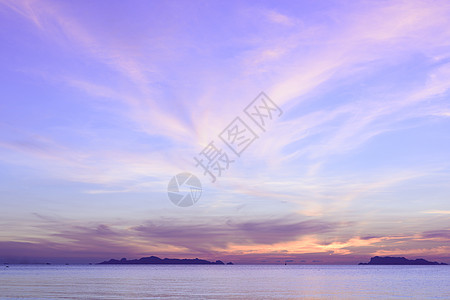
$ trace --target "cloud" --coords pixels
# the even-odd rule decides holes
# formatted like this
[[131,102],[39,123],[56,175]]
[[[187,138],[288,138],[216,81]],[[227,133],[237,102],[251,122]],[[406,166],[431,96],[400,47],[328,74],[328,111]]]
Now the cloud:
[[443,112],[439,113],[434,114],[437,116],[450,117],[450,112]]
[[[194,9],[196,18],[184,12],[191,4],[176,8],[164,4],[150,15],[136,15],[131,23],[123,13],[93,8],[94,21],[87,15],[72,10],[77,4],[47,1],[3,1],[2,13],[15,20],[8,27],[24,30],[31,37],[39,37],[39,46],[53,54],[45,60],[48,72],[39,64],[28,63],[20,68],[20,89],[27,90],[26,82],[38,78],[43,90],[64,94],[58,104],[74,110],[73,115],[61,115],[59,110],[46,112],[47,118],[36,120],[36,116],[53,108],[46,104],[47,94],[39,94],[39,108],[31,113],[22,112],[18,118],[11,109],[13,126],[3,127],[0,139],[1,159],[4,164],[32,167],[41,171],[40,180],[45,176],[88,184],[76,191],[88,200],[116,203],[124,199],[137,202],[136,192],[164,196],[168,178],[184,169],[197,171],[191,158],[216,137],[230,121],[263,89],[285,112],[232,167],[216,185],[205,184],[206,195],[192,211],[156,210],[149,212],[149,222],[128,220],[125,225],[94,221],[74,226],[57,222],[41,229],[48,237],[34,239],[21,232],[20,241],[4,242],[9,254],[20,248],[29,253],[42,246],[42,255],[60,253],[99,255],[107,246],[110,255],[149,253],[214,253],[268,256],[307,254],[372,255],[380,245],[385,252],[421,253],[422,249],[439,249],[432,253],[442,253],[437,240],[446,238],[446,231],[429,231],[420,236],[396,233],[403,229],[397,224],[390,233],[365,227],[366,217],[389,218],[378,213],[392,208],[407,201],[412,210],[424,200],[411,201],[411,196],[397,188],[405,183],[424,182],[446,168],[445,156],[396,145],[398,152],[416,156],[407,168],[396,161],[393,147],[377,140],[384,135],[446,121],[432,116],[449,116],[446,100],[450,85],[449,43],[448,18],[450,7],[446,1],[427,2],[418,1],[342,4],[317,11],[303,11],[295,4],[283,3],[274,8],[251,4],[230,5],[225,11],[213,5]],[[372,154],[363,147],[374,141],[374,149],[392,158],[382,162],[371,162]],[[37,195],[41,197],[55,193],[60,202],[66,201],[63,185]],[[112,30],[111,24],[96,18],[110,13],[122,27]],[[414,211],[445,215],[449,212],[420,207]],[[58,213],[65,215],[77,200],[68,200]],[[33,48],[17,51],[39,60]],[[197,219],[199,210],[217,218]],[[363,153],[364,166],[350,159]],[[443,207],[430,200],[429,208]],[[245,212],[247,221],[234,215]],[[139,209],[149,209],[148,204],[139,203]],[[345,228],[354,226],[356,233],[349,233]],[[338,222],[349,217],[356,222]],[[425,137],[418,130],[417,141]],[[176,18],[176,22],[169,22],[167,17]],[[301,216],[287,214],[297,211]]]
[[187,222],[182,219],[168,220],[164,218],[134,226],[119,223],[108,225],[100,223],[83,224],[79,222],[46,217],[39,216],[39,221],[36,225],[42,232],[42,237],[23,237],[21,242],[4,242],[0,257],[14,257],[14,249],[20,249],[17,256],[29,256],[33,254],[33,250],[42,245],[41,250],[34,254],[39,257],[64,256],[68,257],[80,255],[89,257],[111,255],[136,255],[140,253],[166,253],[209,254],[214,253],[213,249],[221,249],[220,251],[226,253],[229,245],[253,245],[257,248],[267,245],[296,240],[303,236],[336,231],[341,225],[329,222],[311,219],[302,221],[290,216],[284,218],[268,219],[250,222],[227,219],[220,220],[207,218],[201,222]]
[[363,257],[367,258],[372,255],[408,254],[439,258],[444,257],[446,248],[439,244],[440,239],[449,239],[448,230],[431,230],[419,235],[409,235],[385,236],[381,235],[361,236],[346,233],[346,228],[358,225],[313,219],[302,220],[298,217],[291,215],[280,218],[266,218],[249,222],[237,219],[211,218],[188,222],[182,218],[173,219],[161,218],[135,225],[125,220],[109,224],[92,222],[87,223],[56,217],[37,215],[39,222],[34,224],[41,231],[41,237],[22,237],[16,241],[1,241],[0,259],[16,261],[26,258],[42,259],[56,258],[74,261],[102,260],[111,258],[130,257],[137,258],[142,256],[155,255],[166,257],[186,257],[223,258],[245,262],[256,262],[267,259],[273,263],[275,259],[303,258],[310,257],[314,258],[325,257],[324,263],[348,262],[355,263]]
[[293,25],[295,22],[295,20],[294,20],[286,15],[285,15],[273,10],[269,10],[265,12],[265,13],[269,21],[275,23],[289,26]]
[[423,235],[424,238],[437,238],[446,240],[450,240],[450,229],[446,230],[433,230],[424,232]]
[[[261,63],[266,64],[276,77],[264,77],[263,81],[271,97],[288,111],[303,102],[308,95],[315,95],[320,86],[335,88],[340,79],[351,77],[363,79],[375,69],[391,63],[391,59],[405,57],[404,52],[428,51],[434,47],[445,45],[448,41],[444,33],[430,39],[429,31],[434,32],[445,22],[444,16],[448,6],[426,6],[420,1],[391,4],[362,6],[339,17],[341,21],[335,28],[326,23],[318,27],[311,21],[285,15],[273,10],[257,10],[257,17],[263,15],[272,22],[295,27],[285,38],[275,32],[267,33],[276,40],[268,45],[262,40],[256,39],[245,53],[245,60],[256,62],[252,67]],[[142,131],[151,136],[160,135],[169,139],[166,151],[171,157],[185,150],[194,152],[219,132],[229,114],[219,114],[225,109],[216,101],[205,101],[189,96],[176,107],[165,105],[166,99],[159,89],[150,84],[151,73],[148,69],[159,63],[157,58],[142,55],[143,47],[136,50],[125,49],[101,34],[102,28],[90,28],[71,14],[67,7],[49,2],[43,6],[31,1],[18,3],[6,0],[6,5],[28,19],[57,44],[68,43],[76,47],[65,50],[74,52],[81,48],[90,59],[113,69],[137,85],[139,93],[129,89],[119,91],[117,86],[101,84],[94,79],[83,79],[68,73],[61,77],[67,84],[83,91],[96,98],[107,98],[127,105],[127,109],[119,112],[126,120],[132,121],[136,126],[130,130]],[[259,159],[269,159],[273,157],[284,157],[284,167],[300,156],[307,156],[311,164],[310,169],[317,173],[328,157],[353,150],[374,137],[390,131],[395,124],[405,119],[416,117],[416,114],[403,114],[408,103],[444,92],[448,82],[445,68],[434,72],[426,88],[414,91],[414,95],[402,94],[402,100],[392,101],[380,101],[381,96],[356,103],[345,102],[333,108],[318,110],[279,122],[272,135],[265,135],[260,147],[269,151],[259,151]],[[313,136],[319,137],[317,141],[290,152],[284,149]],[[213,80],[221,72],[225,78],[231,75],[230,69],[213,70]],[[198,78],[198,85],[207,86],[211,76]],[[246,73],[247,64],[238,65],[238,74]],[[174,113],[179,109],[184,110],[183,114],[190,115],[189,120]],[[162,44],[166,51],[173,46],[168,40]],[[165,159],[167,169],[176,165],[169,159]],[[305,53],[303,49],[314,46],[315,51]],[[161,73],[162,78],[171,74]],[[182,75],[190,75],[190,69]],[[215,93],[207,97],[218,97]],[[220,99],[232,98],[225,95]],[[300,34],[295,29],[302,29]],[[196,104],[202,105],[200,110]]]
[[431,210],[429,211],[424,211],[424,213],[429,214],[450,214],[450,211],[446,210]]
[[197,251],[201,250],[206,251],[212,248],[220,248],[226,250],[229,244],[243,245],[242,244],[266,245],[295,240],[301,236],[333,231],[337,230],[338,224],[318,220],[296,221],[291,217],[281,219],[271,219],[249,222],[228,220],[223,223],[208,222],[204,224],[200,224],[194,225],[172,221],[165,224],[149,224],[136,227],[135,230],[145,237],[168,243]]

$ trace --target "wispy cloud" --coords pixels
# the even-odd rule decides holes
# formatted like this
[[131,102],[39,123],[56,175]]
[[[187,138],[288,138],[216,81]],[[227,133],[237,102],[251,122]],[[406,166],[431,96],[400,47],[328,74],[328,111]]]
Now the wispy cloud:
[[450,214],[450,211],[448,210],[431,210],[429,211],[424,211],[424,213],[429,214]]
[[[41,240],[21,239],[5,245],[5,249],[37,249],[32,243],[42,243],[48,252],[71,248],[97,255],[103,242],[113,250],[107,254],[182,251],[223,253],[227,255],[280,253],[284,250],[292,254],[333,253],[341,255],[374,254],[377,246],[389,246],[385,253],[401,251],[421,253],[422,249],[436,249],[433,253],[443,253],[435,237],[410,235],[410,229],[397,224],[391,233],[376,224],[365,224],[376,217],[392,221],[391,214],[376,215],[402,206],[402,216],[413,220],[448,214],[445,203],[449,187],[442,183],[448,175],[448,130],[450,74],[449,54],[450,42],[449,22],[450,6],[446,1],[365,2],[352,5],[341,3],[319,9],[299,3],[281,3],[271,6],[246,2],[200,7],[194,2],[181,3],[176,7],[166,3],[142,3],[109,5],[99,2],[81,15],[79,4],[48,1],[17,1],[1,0],[0,11],[14,32],[1,38],[6,40],[4,77],[11,81],[4,101],[0,101],[0,159],[9,180],[9,171],[37,170],[39,180],[30,179],[30,185],[42,192],[39,182],[49,178],[77,184],[75,195],[114,204],[129,198],[149,212],[149,220],[163,214],[167,221],[128,222],[126,226],[117,226],[108,221],[65,228]],[[192,158],[224,129],[262,89],[285,111],[266,132],[258,132],[259,138],[214,186],[203,176],[204,198],[193,210],[181,212],[165,206],[167,179],[181,171],[203,173],[195,167]],[[39,196],[49,195],[74,206],[73,195],[63,187],[57,186]],[[6,190],[18,198],[25,197],[7,185]],[[353,221],[355,233],[341,227]],[[129,15],[121,13],[120,5],[129,5]],[[76,243],[95,245],[87,249],[77,248]],[[229,217],[241,213],[247,220]],[[38,210],[38,204],[30,204],[27,209]],[[69,214],[62,206],[57,213]],[[393,236],[406,237],[404,243]],[[436,230],[444,223],[440,218]],[[220,222],[208,217],[216,215]]]

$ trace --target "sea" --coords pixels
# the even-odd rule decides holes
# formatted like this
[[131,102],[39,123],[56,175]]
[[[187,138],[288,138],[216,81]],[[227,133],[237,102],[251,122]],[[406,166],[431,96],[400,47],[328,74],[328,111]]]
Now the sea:
[[450,266],[394,266],[354,265],[11,265],[0,267],[0,299],[450,299]]

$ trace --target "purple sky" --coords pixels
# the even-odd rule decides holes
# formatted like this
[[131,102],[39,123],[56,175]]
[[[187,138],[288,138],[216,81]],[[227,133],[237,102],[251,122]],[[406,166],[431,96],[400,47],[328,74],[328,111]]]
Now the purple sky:
[[[288,260],[298,263],[357,263],[375,255],[399,255],[411,258],[421,257],[450,263],[450,2],[442,1],[62,1],[0,0],[0,212],[0,262],[94,262],[111,258],[151,256],[220,259],[251,263],[272,263]],[[263,131],[251,125],[258,137],[213,184],[193,160],[237,116],[246,121],[243,109],[263,90],[284,112]],[[179,208],[167,199],[168,180],[180,172],[192,172],[202,181],[203,195],[192,207]]]

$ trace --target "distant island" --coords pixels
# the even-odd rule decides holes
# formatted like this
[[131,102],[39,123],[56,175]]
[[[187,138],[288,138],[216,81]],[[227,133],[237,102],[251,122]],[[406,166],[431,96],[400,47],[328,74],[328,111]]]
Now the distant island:
[[448,265],[445,263],[431,262],[424,259],[419,259],[411,260],[407,259],[404,257],[384,257],[374,256],[376,257],[372,257],[369,263],[359,263],[359,265]]
[[[100,264],[184,264],[190,264],[211,265],[225,265],[222,261],[218,260],[214,262],[196,258],[194,259],[172,259],[166,258],[162,259],[158,257],[154,256],[144,257],[139,259],[127,260],[125,257],[119,260],[113,259],[99,263]],[[231,265],[234,263],[230,262],[226,264]]]

